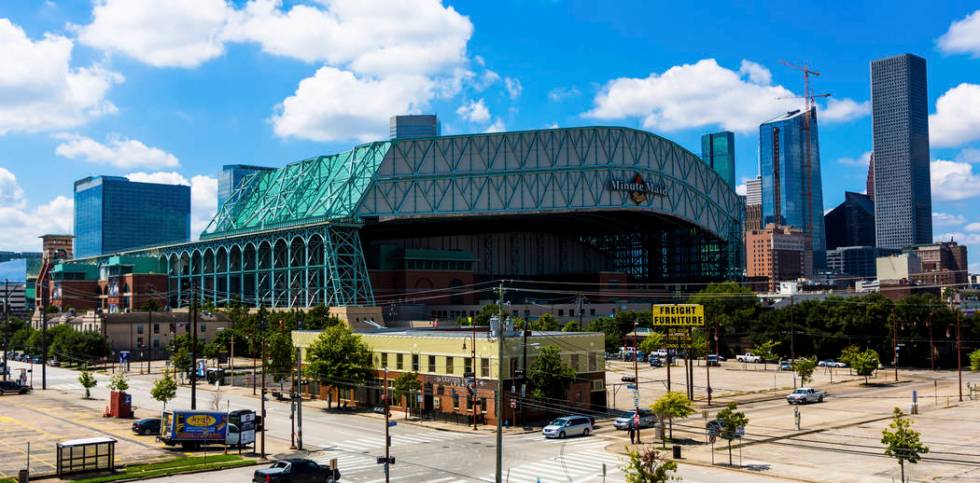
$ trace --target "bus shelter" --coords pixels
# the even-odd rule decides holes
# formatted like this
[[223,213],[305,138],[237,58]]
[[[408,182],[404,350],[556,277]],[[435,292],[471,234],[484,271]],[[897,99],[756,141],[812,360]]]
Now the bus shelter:
[[57,443],[57,477],[70,474],[95,471],[110,471],[114,469],[114,460],[116,439],[108,437],[95,437],[90,438],[70,440]]

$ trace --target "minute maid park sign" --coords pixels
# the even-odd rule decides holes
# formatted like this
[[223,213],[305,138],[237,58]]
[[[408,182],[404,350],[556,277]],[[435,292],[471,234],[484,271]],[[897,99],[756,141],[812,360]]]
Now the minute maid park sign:
[[665,183],[660,179],[656,184],[652,183],[648,184],[639,173],[634,173],[632,180],[610,179],[608,182],[608,186],[611,191],[620,191],[628,193],[630,198],[636,205],[640,205],[648,200],[648,196],[666,196],[667,190]]

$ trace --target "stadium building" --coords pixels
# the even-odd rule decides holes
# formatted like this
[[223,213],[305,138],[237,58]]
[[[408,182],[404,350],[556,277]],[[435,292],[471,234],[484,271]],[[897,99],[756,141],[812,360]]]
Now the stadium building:
[[490,295],[475,288],[503,279],[588,286],[615,281],[677,287],[741,276],[744,263],[741,242],[743,206],[731,185],[693,153],[668,140],[648,132],[619,127],[588,127],[388,140],[359,145],[346,152],[306,159],[278,169],[248,174],[224,202],[198,241],[118,253],[156,257],[167,270],[170,307],[186,306],[192,293],[219,306],[231,300],[265,307],[364,306],[414,301],[425,304],[473,304]]

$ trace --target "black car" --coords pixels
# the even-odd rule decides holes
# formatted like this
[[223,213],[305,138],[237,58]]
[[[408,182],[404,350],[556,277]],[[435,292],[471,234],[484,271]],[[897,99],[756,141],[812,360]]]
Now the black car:
[[253,483],[279,483],[283,482],[298,483],[323,483],[340,481],[340,471],[336,469],[332,470],[327,466],[321,465],[312,460],[297,458],[277,460],[268,468],[256,470],[253,477]]
[[32,390],[31,387],[22,385],[15,381],[7,380],[9,381],[0,381],[0,395],[11,394],[26,394]]
[[159,434],[160,432],[161,418],[144,418],[133,423],[132,427],[132,431],[137,434],[144,435]]

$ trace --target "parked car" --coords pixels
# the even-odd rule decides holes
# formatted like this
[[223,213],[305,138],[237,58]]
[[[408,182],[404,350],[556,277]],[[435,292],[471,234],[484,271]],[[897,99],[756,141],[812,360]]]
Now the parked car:
[[60,367],[60,362],[57,357],[55,357],[48,361],[48,364],[53,367]]
[[652,367],[662,367],[663,363],[660,357],[655,354],[651,354],[648,359],[649,365]]
[[0,381],[0,395],[11,394],[25,394],[29,393],[33,389],[29,386],[22,385],[15,381],[9,380],[7,381]]
[[719,356],[715,354],[710,354],[706,356],[706,364],[709,366],[720,366],[720,363]]
[[42,358],[39,356],[32,356],[30,362],[34,364],[41,364],[42,362]]
[[311,460],[298,458],[292,458],[276,461],[268,468],[256,470],[253,475],[253,483],[314,483],[335,482],[340,480],[340,471],[317,463]]
[[630,383],[634,383],[637,381],[636,376],[632,375],[625,375],[621,377],[621,381],[623,382]]
[[741,354],[736,356],[737,362],[750,363],[758,363],[762,362],[762,357],[749,353]]
[[778,370],[783,371],[791,371],[793,370],[792,363],[791,361],[787,360],[780,360],[779,363]]
[[658,349],[655,353],[656,355],[662,359],[665,359],[668,355],[668,350],[666,349]]
[[802,387],[797,389],[786,397],[788,404],[804,404],[812,402],[823,402],[826,393],[823,391],[817,390],[813,388]]
[[840,368],[844,368],[848,366],[845,363],[831,359],[825,359],[827,360],[822,360],[818,362],[818,366],[821,367]]
[[566,416],[554,420],[548,425],[544,427],[542,433],[547,438],[557,438],[562,439],[569,436],[588,436],[591,432],[593,428],[589,418],[582,416]]
[[159,434],[160,430],[161,418],[145,418],[137,421],[132,424],[132,431],[137,434],[144,435]]
[[[640,409],[639,416],[639,427],[642,428],[652,427],[656,424],[657,420],[656,416],[649,409]],[[619,430],[625,430],[632,426],[636,412],[634,411],[627,415],[614,419],[613,426]]]

